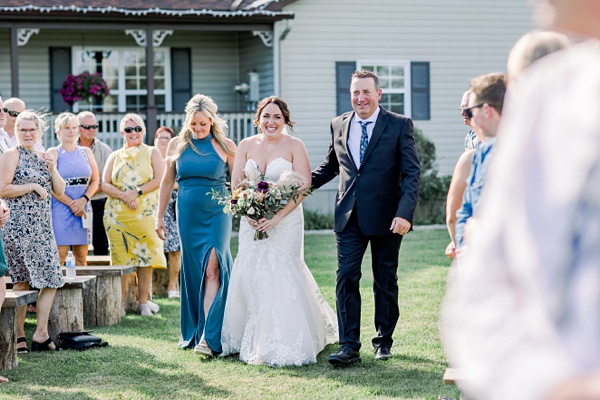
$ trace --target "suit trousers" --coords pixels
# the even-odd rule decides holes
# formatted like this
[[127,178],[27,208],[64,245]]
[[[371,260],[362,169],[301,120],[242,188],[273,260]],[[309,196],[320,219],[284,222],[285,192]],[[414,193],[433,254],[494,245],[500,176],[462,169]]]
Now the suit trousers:
[[360,279],[362,275],[361,266],[364,254],[369,243],[371,247],[373,279],[373,288],[375,304],[375,323],[376,333],[372,340],[373,347],[378,348],[381,344],[391,347],[393,343],[392,336],[399,317],[397,273],[399,253],[402,236],[397,234],[370,236],[363,234],[356,216],[355,208],[344,230],[336,234],[338,262],[336,289],[336,298],[338,322],[339,326],[340,345],[349,347],[356,351],[361,348],[360,335],[361,311]]
[[109,255],[109,246],[105,228],[103,222],[103,218],[105,206],[107,200],[105,197],[104,199],[91,200],[93,216],[92,225],[93,223],[92,232],[92,242],[94,249],[93,251],[94,255]]

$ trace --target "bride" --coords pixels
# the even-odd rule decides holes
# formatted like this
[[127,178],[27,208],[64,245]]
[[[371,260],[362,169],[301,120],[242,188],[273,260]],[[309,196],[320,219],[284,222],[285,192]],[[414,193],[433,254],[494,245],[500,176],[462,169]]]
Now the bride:
[[[295,202],[291,200],[270,219],[255,220],[242,218],[240,225],[238,254],[232,269],[222,331],[223,355],[239,353],[240,359],[248,364],[263,364],[272,366],[301,365],[315,363],[317,355],[326,345],[337,341],[337,322],[335,313],[323,298],[315,281],[304,261],[302,197]],[[293,170],[305,178],[305,189],[310,186],[311,172],[307,153],[302,141],[285,133],[284,126],[293,127],[287,104],[280,98],[272,96],[264,99],[259,103],[255,122],[262,134],[244,139],[238,147],[232,174],[232,183],[239,183],[251,169],[257,169],[265,175],[266,180],[275,182],[283,172]],[[268,239],[254,241],[255,229],[269,233]]]

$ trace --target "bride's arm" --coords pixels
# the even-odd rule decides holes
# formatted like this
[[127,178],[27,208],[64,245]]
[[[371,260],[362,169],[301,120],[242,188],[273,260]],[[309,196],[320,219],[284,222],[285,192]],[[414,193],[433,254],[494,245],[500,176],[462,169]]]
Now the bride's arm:
[[233,167],[231,171],[231,185],[232,189],[237,188],[242,180],[246,178],[244,171],[244,167],[247,160],[248,146],[248,139],[243,139],[239,144],[237,148],[234,160]]
[[[305,146],[302,141],[296,138],[292,138],[292,158],[293,170],[301,175],[304,179],[304,184],[301,189],[301,191],[307,190],[311,185],[311,173],[310,164]],[[261,231],[267,231],[273,227],[286,216],[290,213],[303,201],[306,196],[300,195],[296,200],[290,199],[284,207],[280,210],[270,219],[264,218],[258,221],[257,229]]]

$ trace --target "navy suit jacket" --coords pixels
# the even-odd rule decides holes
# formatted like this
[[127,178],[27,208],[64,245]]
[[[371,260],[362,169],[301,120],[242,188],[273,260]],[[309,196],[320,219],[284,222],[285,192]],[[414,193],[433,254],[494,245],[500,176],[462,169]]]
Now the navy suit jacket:
[[390,227],[394,217],[400,217],[412,222],[417,202],[420,177],[420,166],[413,133],[413,125],[411,119],[381,108],[360,168],[357,168],[349,151],[348,140],[350,125],[354,112],[349,112],[333,119],[330,124],[331,142],[324,162],[312,172],[312,183],[314,188],[318,188],[331,180],[336,176],[340,177],[334,212],[334,230],[339,233],[344,229],[353,211],[356,210],[359,225],[364,235],[381,235],[392,234]]

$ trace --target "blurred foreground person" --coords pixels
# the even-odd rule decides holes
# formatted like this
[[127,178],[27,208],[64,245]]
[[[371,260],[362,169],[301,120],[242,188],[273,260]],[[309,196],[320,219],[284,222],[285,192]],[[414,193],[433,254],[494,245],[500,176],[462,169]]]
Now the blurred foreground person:
[[[518,97],[510,89],[499,134],[502,137],[479,209],[477,230],[461,263],[459,283],[451,280],[442,318],[444,341],[451,364],[461,369],[461,388],[469,396],[479,399],[599,399],[600,392],[600,268],[600,125],[600,43],[594,39],[547,56],[533,65],[518,78]],[[540,0],[536,4],[540,21],[546,27],[600,40],[600,0]]]

